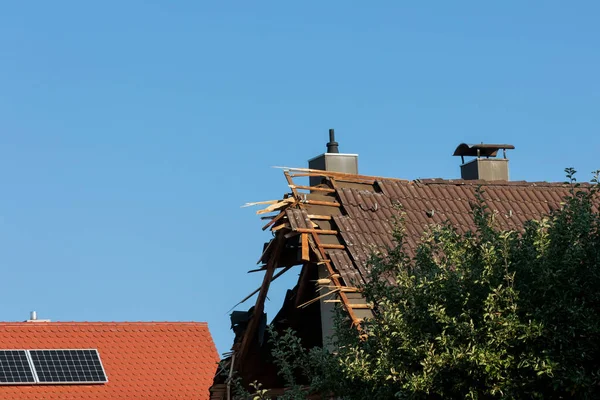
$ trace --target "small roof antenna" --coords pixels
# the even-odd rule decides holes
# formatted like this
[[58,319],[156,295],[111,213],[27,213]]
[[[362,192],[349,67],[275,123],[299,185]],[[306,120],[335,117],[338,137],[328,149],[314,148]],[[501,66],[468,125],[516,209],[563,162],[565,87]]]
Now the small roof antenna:
[[335,140],[335,138],[334,129],[329,129],[329,141],[327,144],[327,153],[339,153],[338,145],[340,145]]

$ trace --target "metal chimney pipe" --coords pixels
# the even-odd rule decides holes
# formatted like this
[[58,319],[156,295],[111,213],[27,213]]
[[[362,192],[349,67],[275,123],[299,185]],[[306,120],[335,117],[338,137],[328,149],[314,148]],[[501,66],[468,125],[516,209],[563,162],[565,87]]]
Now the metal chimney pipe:
[[[310,169],[335,172],[340,172],[350,174],[358,174],[358,154],[344,154],[339,151],[339,145],[335,140],[335,134],[334,129],[329,129],[329,141],[327,144],[327,149],[325,153],[308,160],[308,165]],[[323,180],[323,176],[315,174],[309,178],[310,186],[317,186],[321,184]]]
[[36,311],[31,311],[30,314],[30,320],[37,320],[37,315]]
[[339,153],[339,147],[338,149],[339,144],[335,141],[335,138],[334,129],[329,129],[329,141],[327,144],[327,153]]

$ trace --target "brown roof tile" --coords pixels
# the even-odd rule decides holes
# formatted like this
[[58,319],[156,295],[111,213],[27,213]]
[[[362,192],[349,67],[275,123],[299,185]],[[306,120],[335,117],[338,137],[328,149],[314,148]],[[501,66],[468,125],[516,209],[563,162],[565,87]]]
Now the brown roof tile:
[[307,210],[301,209],[294,209],[290,208],[286,210],[286,215],[290,223],[292,230],[303,229],[313,229],[312,223],[308,216]]
[[[336,194],[341,206],[340,211],[343,215],[335,215],[334,219],[344,243],[347,247],[347,251],[339,250],[332,252],[332,261],[346,281],[355,281],[357,277],[366,278],[366,263],[373,251],[384,252],[393,245],[392,236],[394,221],[398,214],[394,204],[399,203],[404,216],[405,237],[409,250],[413,254],[425,230],[433,224],[442,224],[448,221],[460,232],[474,229],[474,224],[471,214],[472,206],[477,202],[475,192],[479,186],[484,190],[483,198],[490,211],[496,214],[496,222],[501,229],[520,229],[525,221],[534,218],[539,218],[553,209],[558,208],[563,198],[568,194],[570,186],[562,183],[511,181],[497,181],[493,182],[432,179],[413,181],[382,179],[377,181],[377,187],[382,191],[376,192],[365,188],[372,186],[350,187],[338,187]],[[352,261],[357,275],[348,268],[348,261]],[[343,253],[350,257],[341,258]]]

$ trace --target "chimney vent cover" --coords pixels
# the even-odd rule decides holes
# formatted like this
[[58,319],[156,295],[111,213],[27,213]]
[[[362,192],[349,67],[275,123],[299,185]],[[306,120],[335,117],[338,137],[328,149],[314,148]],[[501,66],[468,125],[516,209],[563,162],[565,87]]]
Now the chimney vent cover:
[[515,149],[515,146],[510,144],[471,144],[461,143],[456,149],[453,155],[454,156],[493,157],[497,155],[498,150]]
[[[509,181],[508,159],[506,157],[506,149],[515,149],[515,146],[508,144],[471,144],[461,143],[456,149],[453,155],[461,157],[462,164],[461,167],[461,178],[467,180],[480,180],[493,181],[498,180]],[[503,158],[495,158],[501,148],[503,151]],[[476,157],[466,163],[464,156]]]

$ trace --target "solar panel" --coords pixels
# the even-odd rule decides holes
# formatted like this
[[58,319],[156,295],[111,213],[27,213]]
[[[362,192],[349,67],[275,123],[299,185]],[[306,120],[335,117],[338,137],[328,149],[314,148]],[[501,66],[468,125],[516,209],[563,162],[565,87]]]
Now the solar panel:
[[31,367],[27,358],[27,354],[25,350],[0,350],[0,384],[31,384],[36,382]]
[[75,350],[28,350],[37,376],[38,383],[57,383],[61,384],[70,383],[103,383],[107,382],[107,378],[100,360],[97,350],[93,349],[79,349]]

